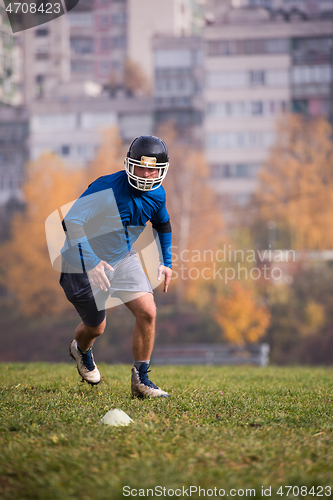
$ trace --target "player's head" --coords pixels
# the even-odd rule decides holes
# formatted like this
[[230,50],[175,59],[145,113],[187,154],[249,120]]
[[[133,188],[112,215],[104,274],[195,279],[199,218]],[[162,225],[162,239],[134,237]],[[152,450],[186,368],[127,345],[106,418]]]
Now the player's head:
[[125,168],[130,185],[139,190],[144,191],[149,191],[158,188],[161,184],[166,175],[169,165],[169,161],[167,148],[164,142],[157,137],[146,135],[135,138],[129,148],[125,162]]

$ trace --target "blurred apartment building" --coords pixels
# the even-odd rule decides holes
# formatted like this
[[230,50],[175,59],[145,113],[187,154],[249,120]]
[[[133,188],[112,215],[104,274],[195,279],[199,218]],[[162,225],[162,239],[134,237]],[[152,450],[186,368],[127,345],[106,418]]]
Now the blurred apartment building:
[[[278,10],[246,6],[238,8],[223,6],[214,10],[215,16],[205,28],[203,37],[205,48],[204,66],[205,70],[204,99],[205,112],[204,127],[206,158],[210,166],[212,185],[221,196],[222,206],[227,206],[232,202],[245,203],[256,186],[257,171],[266,158],[269,148],[274,140],[276,121],[281,115],[290,112],[301,112],[314,116],[321,115],[329,118],[332,108],[333,20],[331,14],[333,6],[331,1],[329,14],[322,9],[312,16],[309,11],[292,8],[287,13],[279,8],[283,5],[291,6],[297,2],[272,2],[260,2],[270,7],[278,6]],[[321,7],[329,2],[318,2]],[[311,2],[298,2],[310,6]]]
[[130,99],[124,95],[111,99],[106,94],[96,98],[82,95],[79,98],[59,101],[52,100],[35,103],[30,118],[30,156],[33,161],[45,151],[52,151],[73,167],[87,165],[94,157],[103,139],[103,131],[114,127],[118,127],[122,139],[128,143],[138,134],[151,134],[153,129],[153,104],[151,99]]
[[20,79],[19,68],[20,64],[19,49],[16,43],[6,14],[4,5],[2,0],[0,2],[0,101],[1,105],[20,105],[21,99],[19,88]]
[[22,99],[20,87],[20,66],[22,62],[20,55],[20,50],[13,35],[5,10],[2,0],[0,3],[0,205],[6,203],[13,198],[20,199],[21,195],[20,189],[23,177],[24,164],[28,157],[28,147],[27,143],[28,131],[28,123],[26,114],[21,105]]
[[6,12],[1,8],[1,37],[4,42],[2,49],[11,48],[10,56],[7,49],[1,59],[4,66],[5,76],[3,80],[4,85],[11,86],[12,90],[10,98],[3,92],[0,98],[1,105],[0,110],[0,205],[17,200],[22,201],[21,186],[24,180],[24,167],[31,154],[31,121],[35,102],[49,96],[57,96],[59,87],[63,83],[69,80],[69,37],[68,24],[64,16],[56,19],[49,23],[13,35],[11,28],[8,22]]
[[29,157],[28,139],[29,127],[29,122],[26,110],[20,106],[10,107],[1,103],[0,106],[0,205],[3,205],[13,198],[18,200],[22,200],[21,188],[24,178],[24,166]]
[[128,57],[139,64],[152,83],[154,79],[154,69],[152,45],[152,39],[154,35],[165,35],[179,37],[190,36],[194,34],[198,34],[203,27],[204,9],[205,0],[142,0],[139,2],[136,0],[128,0],[129,6],[128,41]]
[[[10,109],[0,109],[0,128],[5,134],[1,147],[1,154],[10,142],[8,138],[9,123],[23,123],[20,142],[22,149],[20,173],[14,179],[0,182],[0,202],[9,198],[1,186],[18,185],[22,182],[23,162],[27,157],[36,158],[42,151],[52,150],[72,164],[89,164],[101,141],[103,128],[118,125],[123,140],[128,142],[137,135],[152,133],[156,125],[169,121],[175,122],[179,130],[198,144],[203,144],[211,170],[212,184],[225,201],[245,202],[255,188],[257,172],[274,138],[276,120],[280,115],[292,111],[329,116],[332,102],[332,20],[333,2],[326,0],[284,0],[238,2],[233,0],[88,0],[81,0],[75,8],[66,15],[38,27],[27,30],[11,38],[16,41],[15,66],[20,69],[8,79],[16,82],[20,73],[21,86],[16,86],[17,93],[7,105]],[[124,67],[130,58],[152,81],[153,96],[138,96],[127,92],[124,80]],[[14,160],[10,160],[3,171],[14,172]],[[17,108],[21,94],[24,109]],[[110,82],[116,92],[110,92]]]
[[55,98],[60,84],[71,81],[74,87],[88,80],[103,85],[111,83],[120,86],[124,85],[124,69],[126,60],[135,61],[149,78],[153,75],[151,39],[154,34],[165,33],[171,35],[188,35],[200,25],[197,6],[204,0],[139,0],[80,0],[78,4],[65,15],[41,26],[21,32],[17,37],[21,39],[24,79],[23,84],[26,102],[52,94]]
[[[3,166],[0,176],[0,204],[20,195],[19,189],[24,177],[24,164],[28,158],[34,159],[44,151],[54,151],[71,165],[87,165],[94,156],[101,142],[103,129],[115,126],[119,128],[123,141],[130,142],[136,135],[153,133],[155,117],[153,96],[149,95],[136,96],[126,91],[125,72],[126,60],[132,60],[148,78],[153,78],[152,36],[163,33],[173,36],[183,36],[199,32],[203,26],[203,8],[205,0],[116,0],[82,0],[67,14],[42,25],[12,35],[5,11],[1,15],[2,36],[0,48],[3,54],[1,70],[7,78],[0,81],[1,102],[6,102],[8,109],[0,111],[0,162]],[[10,72],[9,67],[17,67],[17,72]],[[7,64],[11,57],[15,64]],[[10,56],[10,49],[16,56]],[[11,40],[15,48],[11,49]]]
[[104,85],[110,83],[114,86],[123,85],[125,64],[127,59],[137,64],[148,79],[152,84],[153,72],[153,63],[151,45],[152,37],[156,34],[165,34],[175,36],[197,34],[203,26],[203,8],[205,0],[82,0],[68,15],[70,30],[71,62],[71,79],[89,79]]
[[154,97],[155,127],[170,121],[184,139],[194,142],[198,146],[202,145],[203,102],[202,98],[203,78],[203,55],[202,38],[198,36],[192,36],[174,37],[159,35],[153,38],[153,48],[155,75]]
[[103,138],[102,131],[115,125],[120,129],[123,140],[132,139],[136,132],[141,129],[151,134],[153,117],[151,98],[130,99],[122,92],[111,99],[103,90],[103,86],[96,81],[101,65],[95,60],[91,49],[94,45],[92,37],[93,32],[100,33],[99,27],[93,28],[94,13],[91,9],[92,4],[84,0],[73,11],[48,23],[22,32],[18,35],[23,55],[22,84],[24,103],[29,119],[29,157],[35,160],[43,151],[52,151],[60,156],[67,162],[73,165],[86,165],[92,160]]
[[70,80],[69,35],[68,23],[65,16],[61,16],[49,22],[36,27],[21,32],[16,35],[17,40],[20,45],[22,57],[22,67],[21,82],[24,104],[29,108],[32,103],[36,100],[46,98],[51,96],[56,100],[60,85]]
[[127,0],[80,0],[79,4],[65,16],[69,24],[70,38],[70,54],[71,76],[72,81],[90,80],[104,85],[109,82],[111,75],[114,81],[121,81],[124,62],[127,56]]

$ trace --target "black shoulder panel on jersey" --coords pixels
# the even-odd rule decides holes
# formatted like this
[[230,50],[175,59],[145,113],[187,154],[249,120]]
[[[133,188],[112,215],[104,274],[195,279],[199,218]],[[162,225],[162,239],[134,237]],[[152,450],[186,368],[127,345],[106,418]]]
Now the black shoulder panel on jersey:
[[170,219],[166,222],[162,223],[153,223],[152,226],[157,232],[162,233],[168,233],[172,232],[172,231],[170,220]]

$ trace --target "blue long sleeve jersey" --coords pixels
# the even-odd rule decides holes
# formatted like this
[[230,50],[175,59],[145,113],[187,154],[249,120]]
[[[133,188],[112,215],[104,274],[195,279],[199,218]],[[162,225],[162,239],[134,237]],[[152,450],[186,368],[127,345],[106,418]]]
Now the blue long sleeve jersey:
[[112,265],[124,257],[145,228],[147,221],[151,221],[153,227],[158,233],[162,255],[160,257],[161,263],[168,267],[172,268],[171,253],[171,243],[172,237],[170,221],[166,206],[166,198],[163,186],[148,192],[140,191],[129,185],[125,170],[113,174],[104,176],[94,181],[74,204],[64,218],[63,225],[66,235],[66,240],[61,252],[66,261],[76,268],[85,271],[92,270],[102,259]]

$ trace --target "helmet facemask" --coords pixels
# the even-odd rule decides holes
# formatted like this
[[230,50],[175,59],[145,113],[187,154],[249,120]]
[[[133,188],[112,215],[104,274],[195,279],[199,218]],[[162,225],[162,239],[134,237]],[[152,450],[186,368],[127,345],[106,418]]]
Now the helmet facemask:
[[[168,162],[161,163],[157,163],[156,157],[142,156],[140,160],[133,159],[127,156],[124,161],[125,165],[125,169],[127,174],[130,185],[135,188],[142,191],[150,191],[158,188],[162,183],[166,175],[168,170],[169,164]],[[135,175],[134,170],[135,166],[136,166],[158,170],[158,176],[155,178],[145,178]]]

